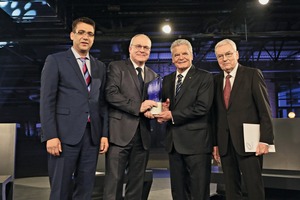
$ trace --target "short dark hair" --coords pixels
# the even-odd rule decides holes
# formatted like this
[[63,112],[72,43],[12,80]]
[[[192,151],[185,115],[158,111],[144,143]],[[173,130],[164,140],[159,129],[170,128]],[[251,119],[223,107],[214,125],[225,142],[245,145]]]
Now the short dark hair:
[[95,31],[95,22],[91,19],[87,17],[80,17],[73,21],[72,26],[72,32],[75,32],[77,24],[80,23],[85,23],[93,26],[93,27]]

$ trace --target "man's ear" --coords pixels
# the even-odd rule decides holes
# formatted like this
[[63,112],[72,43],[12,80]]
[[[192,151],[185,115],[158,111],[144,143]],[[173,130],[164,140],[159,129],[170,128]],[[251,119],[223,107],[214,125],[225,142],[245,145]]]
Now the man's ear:
[[70,32],[70,38],[73,42],[74,34],[73,32]]

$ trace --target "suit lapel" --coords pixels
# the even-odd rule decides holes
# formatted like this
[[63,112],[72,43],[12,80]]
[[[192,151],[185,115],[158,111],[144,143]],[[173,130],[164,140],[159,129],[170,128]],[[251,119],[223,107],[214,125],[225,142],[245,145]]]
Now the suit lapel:
[[174,102],[174,103],[171,103],[171,109],[173,109],[175,105],[175,87],[176,81],[175,83],[176,79],[176,72],[174,72],[170,78],[170,81],[166,81],[165,83],[163,81],[163,86],[164,84],[168,85],[168,86],[164,88],[171,88],[171,90],[168,90],[166,93],[169,95],[165,95],[169,98],[170,97],[171,102]]
[[81,83],[82,86],[87,90],[85,81],[83,77],[82,73],[78,65],[78,63],[72,51],[71,50],[70,48],[67,52],[67,58],[69,62],[70,62],[72,67],[76,74],[78,78]]
[[224,79],[224,75],[223,70],[217,77],[217,86],[216,84],[217,89],[216,94],[220,94],[221,97],[220,98],[222,99],[222,103],[225,109],[225,104],[224,100],[223,89]]
[[230,92],[230,97],[228,105],[228,107],[229,109],[232,102],[233,98],[234,99],[238,92],[239,88],[239,87],[242,83],[244,75],[243,71],[244,71],[242,66],[240,65],[239,65],[237,70],[236,75],[233,86],[232,87],[231,94]]
[[140,96],[142,96],[141,90],[140,89],[140,85],[137,75],[136,71],[131,61],[129,60],[127,60],[126,65],[127,63],[126,67],[127,67],[130,74],[134,82],[136,87],[139,92]]
[[91,87],[90,96],[91,96],[96,92],[98,91],[96,90],[100,88],[101,80],[99,76],[99,68],[95,66],[97,65],[95,59],[91,56],[90,55],[90,59],[91,75],[90,73],[91,79]]
[[149,70],[148,67],[145,66],[144,69],[144,83],[146,84],[150,82],[151,80],[152,82],[152,80],[149,74]]

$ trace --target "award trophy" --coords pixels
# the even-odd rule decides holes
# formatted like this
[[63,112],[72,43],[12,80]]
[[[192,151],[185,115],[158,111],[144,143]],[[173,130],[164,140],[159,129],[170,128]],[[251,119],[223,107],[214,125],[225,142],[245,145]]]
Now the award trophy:
[[149,83],[147,90],[148,94],[148,99],[151,100],[156,101],[157,103],[157,107],[154,107],[149,111],[153,114],[159,114],[162,110],[161,96],[162,80],[160,77],[157,77],[157,78],[150,82]]

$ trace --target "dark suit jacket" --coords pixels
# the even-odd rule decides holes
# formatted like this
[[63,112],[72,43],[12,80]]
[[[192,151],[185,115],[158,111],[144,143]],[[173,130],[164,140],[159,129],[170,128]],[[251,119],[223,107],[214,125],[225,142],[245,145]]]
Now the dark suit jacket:
[[104,96],[104,90],[106,78],[106,68],[103,63],[90,56],[92,84],[90,94],[87,90],[86,84],[75,57],[70,48],[68,51],[54,54],[47,57],[42,73],[41,80],[41,90],[40,113],[42,128],[42,133],[41,140],[45,141],[56,137],[60,139],[62,143],[73,145],[77,144],[81,139],[85,131],[88,117],[90,113],[92,138],[95,145],[99,144],[101,135],[102,136],[108,137],[108,116],[107,105]]
[[183,154],[189,154],[210,153],[212,150],[212,140],[210,128],[208,121],[208,114],[213,101],[213,76],[208,72],[196,68],[192,65],[185,78],[178,96],[174,97],[175,91],[176,72],[164,77],[163,81],[162,96],[162,100],[165,101],[168,97],[170,100],[170,109],[172,113],[174,124],[172,122],[168,122],[167,128],[166,145],[166,151],[171,152],[174,146],[177,152]]
[[233,144],[239,155],[248,155],[254,153],[245,153],[244,148],[243,127],[243,123],[251,123],[260,124],[260,130],[261,134],[260,141],[270,144],[273,144],[273,132],[271,114],[270,105],[267,91],[263,76],[260,69],[250,68],[239,65],[237,71],[230,97],[228,110],[225,108],[223,96],[223,83],[224,73],[222,72],[215,76],[215,90],[214,107],[215,111],[213,117],[215,119],[216,127],[215,131],[216,137],[215,145],[219,146],[219,152],[221,156],[226,154],[227,150],[229,134],[230,134]]
[[109,141],[114,144],[121,146],[126,146],[131,140],[136,132],[138,125],[140,125],[142,141],[145,149],[149,149],[151,141],[150,140],[150,126],[149,119],[145,118],[143,114],[140,114],[140,107],[142,103],[146,98],[146,87],[149,82],[157,77],[156,73],[149,68],[145,66],[144,71],[144,81],[145,85],[143,90],[145,94],[141,94],[139,87],[139,82],[136,71],[131,61],[129,60],[115,61],[110,63],[108,68],[106,92],[106,98],[108,103],[110,104],[109,109],[109,128],[110,134]]

